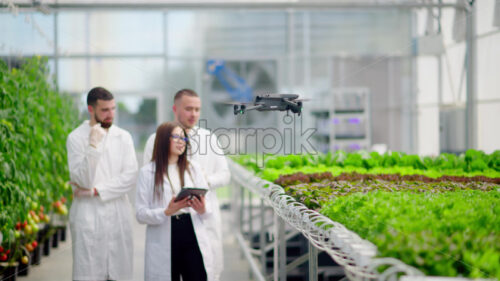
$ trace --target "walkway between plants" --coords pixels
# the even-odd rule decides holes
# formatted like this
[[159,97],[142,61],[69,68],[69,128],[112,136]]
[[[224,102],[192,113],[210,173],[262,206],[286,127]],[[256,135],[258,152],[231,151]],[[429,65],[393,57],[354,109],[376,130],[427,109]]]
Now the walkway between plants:
[[[50,256],[42,258],[41,265],[30,267],[28,277],[18,277],[18,281],[42,281],[65,280],[71,280],[72,264],[71,235],[70,237],[68,228],[68,239],[64,242],[60,243],[58,248],[52,248]],[[224,250],[224,271],[221,277],[221,281],[249,280],[249,270],[245,259],[241,258],[239,247],[231,229],[235,225],[231,210],[222,210],[223,231],[224,238],[223,242]],[[134,231],[134,281],[140,281],[144,280],[144,266],[145,226],[140,224],[134,219],[133,227]]]

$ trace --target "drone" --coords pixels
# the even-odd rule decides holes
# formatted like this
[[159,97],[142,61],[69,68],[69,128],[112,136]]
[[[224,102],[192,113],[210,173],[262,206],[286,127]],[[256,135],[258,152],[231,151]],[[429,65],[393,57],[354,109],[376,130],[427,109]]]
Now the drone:
[[300,95],[292,94],[264,94],[256,96],[253,103],[228,103],[234,105],[234,115],[243,114],[247,111],[251,110],[264,111],[287,111],[287,115],[289,111],[296,114],[301,115],[302,107],[302,103],[306,99],[298,99]]

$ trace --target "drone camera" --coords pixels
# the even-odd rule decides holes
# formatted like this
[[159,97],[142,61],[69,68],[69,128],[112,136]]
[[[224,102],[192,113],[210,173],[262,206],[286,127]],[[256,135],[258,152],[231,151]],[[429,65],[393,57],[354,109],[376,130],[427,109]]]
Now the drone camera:
[[246,107],[245,105],[239,105],[241,106],[235,105],[234,105],[233,109],[234,115],[243,114],[244,114]]

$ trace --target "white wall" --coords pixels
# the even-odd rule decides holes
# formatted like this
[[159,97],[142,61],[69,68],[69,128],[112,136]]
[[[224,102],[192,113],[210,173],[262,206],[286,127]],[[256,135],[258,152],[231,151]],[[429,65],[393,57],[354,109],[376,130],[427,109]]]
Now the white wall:
[[500,72],[497,70],[500,65],[500,32],[495,34],[478,40],[478,100],[477,105],[478,119],[478,148],[488,153],[500,149]]
[[[477,95],[477,148],[489,153],[500,148],[500,73],[497,69],[500,64],[500,29],[493,26],[493,17],[495,5],[495,0],[476,1],[477,9]],[[439,117],[438,94],[438,75],[437,58],[430,56],[421,56],[417,57],[418,78],[417,87],[418,153],[424,155],[435,154],[439,153]],[[452,34],[454,19],[454,9],[445,9],[442,15],[442,29],[446,53],[441,56],[442,66],[442,79],[443,87],[442,98],[443,106],[450,107],[463,107],[466,99],[466,78],[463,71],[465,48],[465,43],[453,41]],[[418,35],[425,34],[426,10],[417,12],[418,22]]]
[[438,94],[438,77],[435,71],[427,71],[430,69],[437,69],[438,61],[437,57],[432,57],[419,57],[417,60],[418,81],[417,96],[417,120],[418,125],[417,144],[417,153],[420,155],[435,155],[439,154],[439,117]]

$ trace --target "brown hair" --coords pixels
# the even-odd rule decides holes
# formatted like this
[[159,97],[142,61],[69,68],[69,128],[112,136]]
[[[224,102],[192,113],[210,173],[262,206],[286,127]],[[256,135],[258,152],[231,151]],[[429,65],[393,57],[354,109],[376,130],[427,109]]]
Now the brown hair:
[[87,105],[93,106],[94,108],[97,104],[97,100],[103,100],[107,101],[115,99],[114,98],[112,94],[109,91],[102,87],[95,87],[89,91],[87,98]]
[[[168,159],[170,155],[170,146],[172,133],[174,129],[178,127],[182,129],[187,138],[187,134],[179,122],[165,122],[157,128],[152,159],[155,165],[154,197],[161,198],[163,193],[164,174],[168,177]],[[177,164],[179,171],[179,175],[181,186],[184,186],[184,174],[186,170],[189,172],[187,154],[189,142],[186,142],[186,147],[184,152],[179,157]]]
[[175,94],[174,98],[174,102],[180,99],[184,96],[197,97],[199,97],[197,93],[193,90],[189,89],[181,89]]

